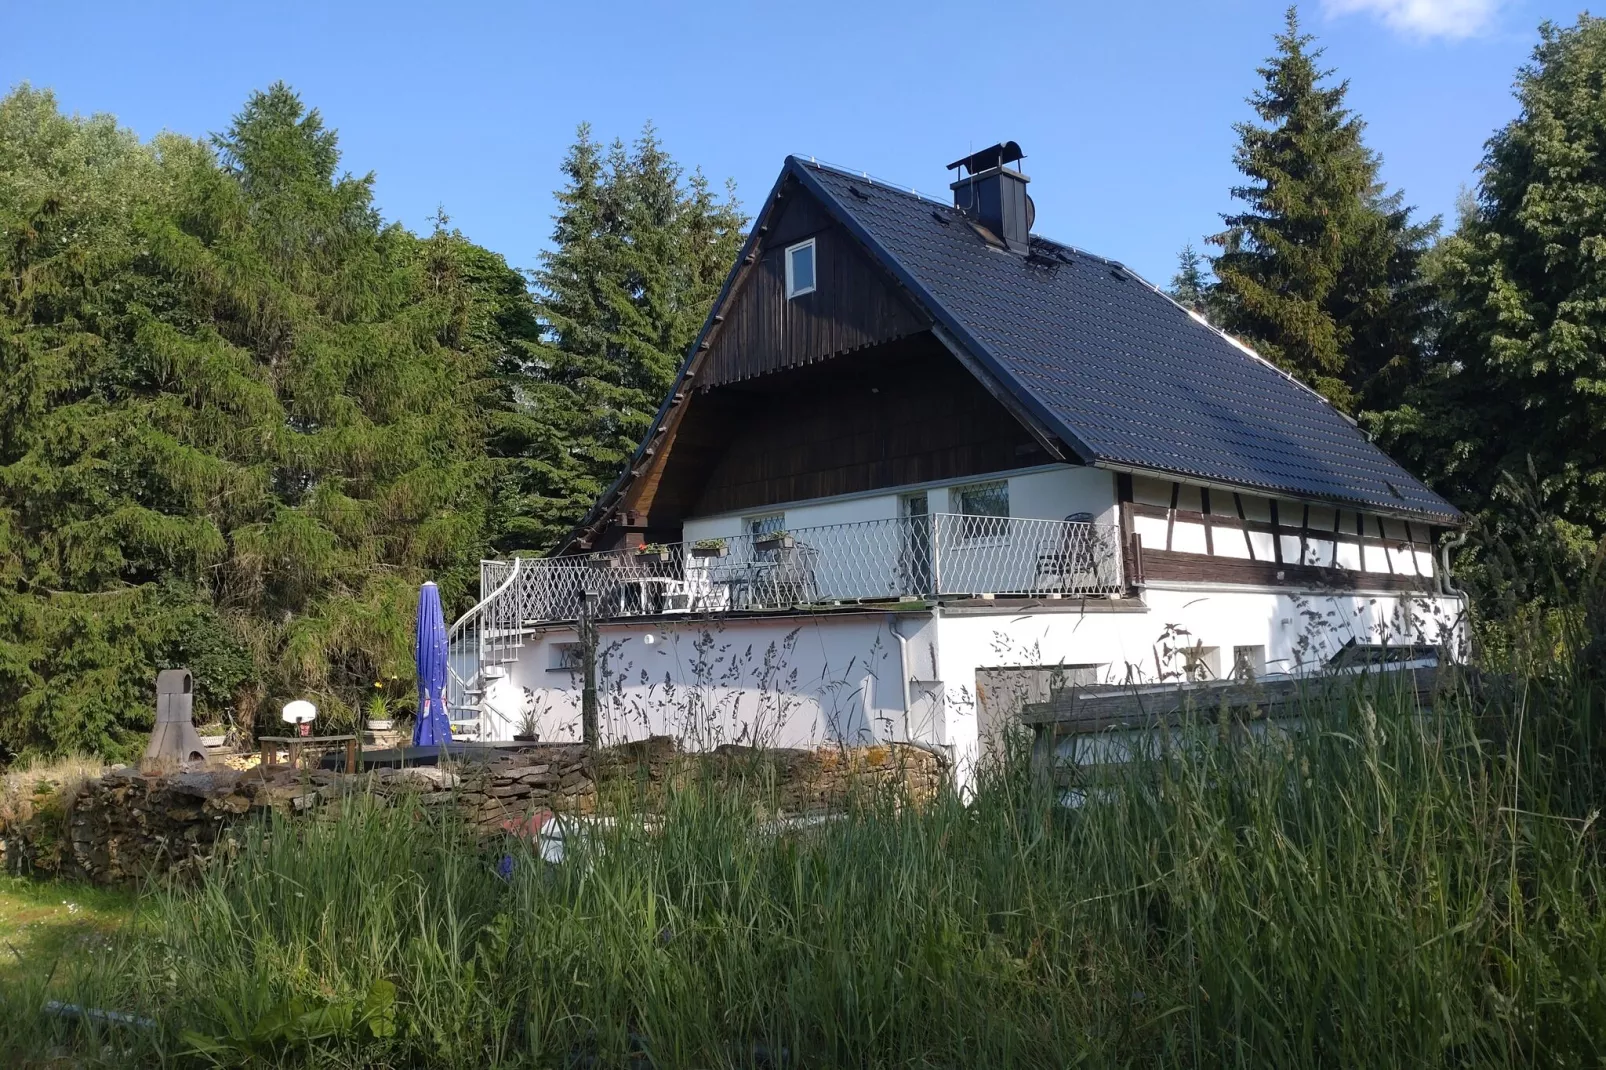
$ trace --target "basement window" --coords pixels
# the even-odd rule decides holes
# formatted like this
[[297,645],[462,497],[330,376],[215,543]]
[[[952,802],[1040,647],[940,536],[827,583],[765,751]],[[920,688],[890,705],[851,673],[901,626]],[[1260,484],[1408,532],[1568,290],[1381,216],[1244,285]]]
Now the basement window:
[[1266,660],[1265,647],[1261,645],[1233,646],[1233,678],[1240,681],[1253,681],[1265,675],[1266,671]]
[[1190,647],[1183,647],[1180,652],[1183,658],[1183,674],[1186,679],[1193,682],[1203,682],[1217,680],[1221,678],[1220,647],[1206,647],[1201,644]]
[[814,292],[816,285],[816,240],[812,239],[787,247],[785,254],[786,294],[788,300],[802,295]]

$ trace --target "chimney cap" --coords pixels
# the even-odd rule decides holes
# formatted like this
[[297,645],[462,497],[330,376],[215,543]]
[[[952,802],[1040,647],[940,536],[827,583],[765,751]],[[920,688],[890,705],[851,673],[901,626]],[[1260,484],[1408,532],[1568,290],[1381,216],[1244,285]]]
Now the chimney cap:
[[1011,141],[1003,141],[948,164],[947,169],[954,170],[962,167],[971,174],[977,174],[982,171],[1019,161],[1025,154],[1017,142]]

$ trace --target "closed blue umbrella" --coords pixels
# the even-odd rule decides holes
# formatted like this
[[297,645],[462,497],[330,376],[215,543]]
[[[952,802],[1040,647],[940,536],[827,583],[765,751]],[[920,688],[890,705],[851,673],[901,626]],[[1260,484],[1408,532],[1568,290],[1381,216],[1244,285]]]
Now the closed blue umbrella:
[[438,589],[434,582],[426,582],[421,589],[418,606],[416,635],[417,641],[416,661],[419,692],[419,710],[413,733],[413,745],[432,746],[451,742],[450,722],[444,699],[448,657],[448,648],[445,624]]

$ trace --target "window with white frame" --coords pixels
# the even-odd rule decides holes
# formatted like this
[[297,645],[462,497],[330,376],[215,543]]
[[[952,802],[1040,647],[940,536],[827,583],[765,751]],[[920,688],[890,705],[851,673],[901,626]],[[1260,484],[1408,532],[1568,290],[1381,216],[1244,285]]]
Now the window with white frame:
[[961,522],[961,539],[965,541],[998,538],[1007,534],[1010,511],[1007,479],[956,487],[952,493],[959,512],[964,518]]
[[814,291],[816,287],[816,242],[813,238],[790,246],[785,250],[786,295],[788,300]]

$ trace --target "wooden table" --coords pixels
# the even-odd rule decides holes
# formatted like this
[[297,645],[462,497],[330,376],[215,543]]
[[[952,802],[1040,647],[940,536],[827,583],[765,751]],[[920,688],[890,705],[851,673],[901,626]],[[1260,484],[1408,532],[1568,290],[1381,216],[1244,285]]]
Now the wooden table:
[[258,740],[261,747],[261,766],[265,769],[274,767],[277,763],[277,752],[281,744],[288,748],[288,765],[292,768],[298,768],[302,748],[307,747],[329,749],[335,744],[344,744],[345,756],[345,772],[356,772],[359,740],[355,733],[318,736],[259,736]]

